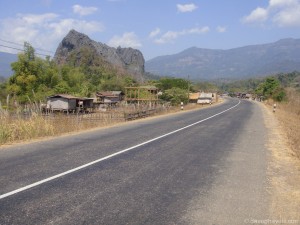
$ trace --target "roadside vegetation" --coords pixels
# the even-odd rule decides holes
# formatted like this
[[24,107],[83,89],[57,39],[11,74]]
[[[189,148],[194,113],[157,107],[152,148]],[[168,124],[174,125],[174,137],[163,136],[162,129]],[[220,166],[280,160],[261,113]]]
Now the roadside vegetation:
[[42,114],[41,104],[46,102],[46,97],[56,94],[69,94],[80,97],[92,97],[97,91],[124,91],[126,87],[132,87],[141,85],[156,86],[161,90],[160,100],[162,104],[156,109],[155,113],[164,113],[176,110],[173,106],[180,105],[181,102],[188,103],[188,91],[193,91],[193,86],[191,82],[184,79],[176,78],[167,78],[157,79],[157,77],[147,73],[147,80],[143,82],[136,80],[134,76],[119,68],[114,67],[93,54],[89,49],[83,48],[72,53],[70,59],[64,65],[58,65],[48,57],[44,59],[36,56],[35,49],[28,43],[24,43],[24,53],[19,53],[17,61],[11,64],[14,74],[6,80],[1,79],[0,84],[0,145],[15,142],[51,136],[114,124],[114,123],[126,120],[126,114],[128,110],[134,113],[144,112],[149,113],[147,108],[138,108],[120,109],[117,111],[103,112],[99,113],[92,118],[90,115],[72,115],[67,117],[64,115],[53,115],[51,116]]
[[285,132],[288,139],[287,141],[295,156],[297,156],[300,160],[300,92],[296,90],[293,88],[289,88],[285,89],[286,96],[286,100],[281,102],[277,102],[271,99],[271,100],[266,101],[266,104],[271,108],[275,102],[277,106],[274,114],[280,123],[281,127],[283,127],[284,131]]
[[[155,86],[161,91],[159,97],[162,104],[177,106],[182,103],[188,104],[189,92],[205,91],[222,93],[227,92],[233,97],[237,93],[249,93],[264,100],[268,104],[278,103],[278,117],[285,126],[295,152],[300,158],[299,142],[300,100],[300,72],[295,72],[275,75],[264,78],[255,78],[227,83],[195,82],[180,78],[158,77],[151,74],[146,74],[146,80],[142,82],[126,72],[109,64],[99,57],[95,57],[92,51],[86,48],[74,51],[68,61],[62,65],[58,65],[48,57],[44,59],[37,57],[34,48],[28,43],[24,43],[24,53],[18,54],[18,60],[11,65],[14,74],[6,80],[0,79],[0,144],[60,134],[65,132],[76,131],[99,126],[99,124],[78,123],[60,121],[55,123],[51,120],[42,116],[40,107],[41,103],[45,103],[46,97],[56,94],[69,94],[80,97],[90,97],[98,91],[110,91],[115,90],[124,91],[126,87],[132,87],[142,85]],[[106,124],[110,122],[102,118]],[[26,117],[29,114],[33,116]]]
[[253,96],[260,97],[269,108],[272,109],[274,104],[277,106],[274,114],[277,118],[281,124],[287,134],[288,142],[295,155],[300,159],[300,113],[300,72],[295,71],[290,73],[283,73],[263,78],[252,79],[237,81],[230,83],[220,85],[220,89],[229,92],[230,95],[234,96],[234,94],[239,92],[246,93],[251,93]]

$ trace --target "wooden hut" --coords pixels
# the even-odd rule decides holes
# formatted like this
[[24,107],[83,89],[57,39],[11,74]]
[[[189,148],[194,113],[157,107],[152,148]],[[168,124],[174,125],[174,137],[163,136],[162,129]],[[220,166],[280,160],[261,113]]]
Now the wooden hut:
[[104,92],[98,92],[96,93],[97,101],[98,103],[107,104],[115,104],[121,102],[123,99],[124,93],[121,91],[106,91]]
[[46,105],[47,110],[56,111],[63,111],[67,112],[79,110],[85,110],[93,108],[93,99],[91,98],[86,98],[76,97],[71,95],[65,94],[56,94],[58,95],[49,96],[47,99],[47,107]]
[[77,102],[77,98],[71,95],[63,94],[56,94],[58,95],[49,96],[47,99],[47,109],[53,110],[56,111],[69,111],[76,110]]

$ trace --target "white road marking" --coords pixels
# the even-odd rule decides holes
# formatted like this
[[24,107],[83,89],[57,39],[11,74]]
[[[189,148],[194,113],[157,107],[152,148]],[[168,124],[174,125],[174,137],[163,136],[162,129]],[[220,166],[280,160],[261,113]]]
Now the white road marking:
[[96,160],[91,162],[72,169],[59,174],[53,176],[42,180],[23,187],[7,193],[0,195],[0,199],[6,198],[7,197],[18,193],[24,191],[42,184],[55,179],[66,175],[77,171],[84,168],[88,167],[92,165],[111,158],[134,149],[152,142],[183,130],[213,118],[230,110],[236,107],[240,104],[240,100],[236,105],[221,112],[202,120],[196,122],[181,128],[168,133],[152,139],[147,141],[131,147],[112,154],[102,158]]

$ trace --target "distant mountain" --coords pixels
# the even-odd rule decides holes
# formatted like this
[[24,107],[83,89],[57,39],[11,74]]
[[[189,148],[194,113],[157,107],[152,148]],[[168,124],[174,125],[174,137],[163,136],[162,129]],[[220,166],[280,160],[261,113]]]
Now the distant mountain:
[[254,45],[226,50],[220,50],[204,49],[193,47],[185,50],[177,54],[164,56],[160,56],[145,62],[145,70],[150,73],[165,76],[169,76],[186,78],[189,74],[190,79],[206,79],[229,78],[246,78],[256,76],[261,76],[273,74],[281,72],[289,72],[297,70],[300,70],[300,39],[283,39],[274,43],[258,45]]
[[0,77],[4,77],[6,78],[12,75],[13,73],[13,71],[11,69],[11,63],[17,61],[18,57],[16,54],[12,54],[3,52],[0,52]]
[[59,45],[57,49],[55,54],[54,59],[58,64],[63,64],[69,61],[76,56],[76,61],[80,62],[87,50],[93,54],[89,61],[85,62],[88,65],[93,65],[94,61],[93,60],[100,57],[103,61],[113,66],[122,70],[126,71],[134,76],[138,80],[144,79],[144,67],[145,61],[142,53],[138,50],[131,48],[120,48],[122,47],[115,48],[108,46],[105,44],[92,40],[86,35],[78,32],[74,30],[71,30]]

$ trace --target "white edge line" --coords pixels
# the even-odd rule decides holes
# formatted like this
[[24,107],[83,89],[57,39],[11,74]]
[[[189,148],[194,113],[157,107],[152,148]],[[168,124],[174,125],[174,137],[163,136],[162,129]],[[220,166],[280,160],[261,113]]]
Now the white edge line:
[[152,139],[126,149],[120,151],[109,155],[91,162],[72,169],[56,175],[50,177],[42,180],[23,187],[7,193],[0,195],[0,199],[6,198],[7,197],[18,193],[24,191],[42,184],[55,179],[66,175],[77,171],[84,168],[88,167],[92,165],[111,158],[134,149],[152,142],[165,137],[183,130],[198,124],[215,117],[228,111],[236,107],[240,104],[240,99],[239,102],[235,105],[234,106],[214,115],[181,128],[168,133]]

